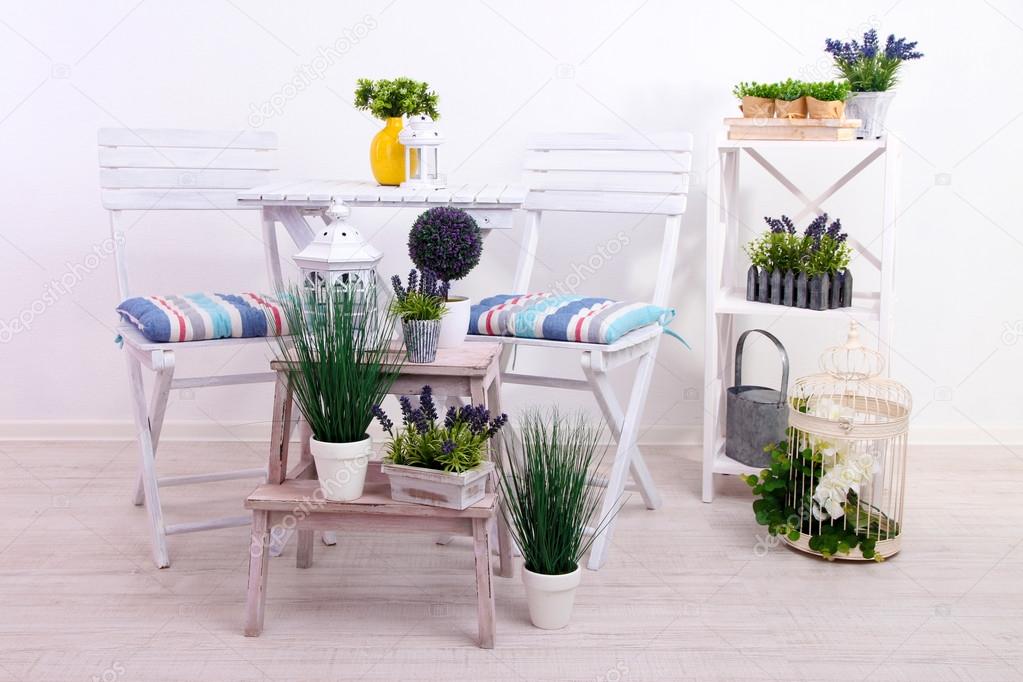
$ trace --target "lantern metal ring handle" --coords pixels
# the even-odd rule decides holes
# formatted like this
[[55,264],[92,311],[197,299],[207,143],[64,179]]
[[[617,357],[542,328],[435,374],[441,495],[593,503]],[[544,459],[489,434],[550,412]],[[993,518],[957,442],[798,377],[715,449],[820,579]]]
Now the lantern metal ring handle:
[[741,378],[743,351],[746,339],[748,335],[755,332],[761,334],[769,339],[776,347],[780,354],[782,367],[782,374],[780,390],[782,404],[786,401],[788,387],[789,369],[789,363],[787,354],[782,344],[773,334],[761,329],[750,329],[741,334],[736,345],[735,362],[735,385],[739,386],[743,384]]

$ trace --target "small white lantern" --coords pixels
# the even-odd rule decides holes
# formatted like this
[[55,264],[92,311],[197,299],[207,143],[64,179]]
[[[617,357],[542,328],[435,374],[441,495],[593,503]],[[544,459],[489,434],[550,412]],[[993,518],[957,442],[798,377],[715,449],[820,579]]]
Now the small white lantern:
[[435,189],[445,187],[446,179],[439,171],[438,148],[446,140],[438,129],[433,119],[425,115],[415,115],[410,118],[398,137],[399,141],[405,148],[406,181],[400,187],[416,189]]
[[351,209],[340,203],[334,203],[327,212],[329,223],[321,229],[312,242],[292,257],[302,271],[304,288],[325,291],[328,286],[353,288],[366,296],[366,300],[375,300],[377,285],[376,268],[382,258],[382,253],[362,237],[360,231],[347,220]]

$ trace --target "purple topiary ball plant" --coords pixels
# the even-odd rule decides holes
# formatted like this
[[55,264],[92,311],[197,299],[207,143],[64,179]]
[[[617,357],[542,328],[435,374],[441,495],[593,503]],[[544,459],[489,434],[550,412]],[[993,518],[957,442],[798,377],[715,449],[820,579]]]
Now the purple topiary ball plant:
[[482,250],[482,237],[480,229],[474,219],[463,210],[449,207],[436,207],[423,212],[413,224],[409,237],[409,256],[420,270],[434,272],[438,278],[446,283],[463,278],[478,264]]

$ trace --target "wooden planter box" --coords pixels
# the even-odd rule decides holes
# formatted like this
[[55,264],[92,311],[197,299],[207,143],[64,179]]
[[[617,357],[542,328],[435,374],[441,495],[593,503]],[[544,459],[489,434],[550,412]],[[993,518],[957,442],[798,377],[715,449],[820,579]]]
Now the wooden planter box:
[[839,141],[854,140],[861,121],[857,119],[773,118],[726,118],[725,123],[728,129],[728,140],[795,140],[818,141]]
[[796,275],[790,271],[786,272],[760,270],[755,266],[750,266],[747,276],[746,300],[817,310],[824,310],[852,306],[853,277],[850,271],[844,270],[831,277],[825,274],[809,278],[803,273]]
[[493,467],[492,462],[485,462],[475,469],[459,474],[424,468],[392,464],[385,461],[381,466],[381,472],[390,479],[391,498],[396,501],[413,503],[458,510],[464,510],[482,499],[486,492],[486,484]]

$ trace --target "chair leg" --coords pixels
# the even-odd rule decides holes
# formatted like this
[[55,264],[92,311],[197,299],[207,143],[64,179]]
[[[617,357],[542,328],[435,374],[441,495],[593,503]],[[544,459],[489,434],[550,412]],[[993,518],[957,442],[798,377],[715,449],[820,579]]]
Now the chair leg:
[[[639,421],[642,415],[654,365],[656,344],[652,349],[645,354],[640,359],[629,400],[627,411],[623,419],[617,448],[598,520],[606,519],[616,508],[624,491],[632,453],[638,433]],[[616,520],[612,517],[607,523],[603,532],[595,539],[587,565],[590,570],[599,570],[606,561]]]
[[269,521],[270,512],[263,510],[255,510],[253,514],[250,542],[250,557],[244,635],[252,637],[258,636],[263,628],[269,558],[270,526]]
[[[174,373],[174,361],[166,362],[174,355],[165,353],[165,368],[155,373],[155,380],[148,415],[154,459],[158,448]],[[144,491],[142,470],[141,466],[137,474],[133,502],[137,506],[141,506],[144,501]]]
[[493,595],[489,534],[489,519],[473,519],[473,538],[476,580],[479,637],[479,647],[487,649],[494,649],[496,624],[494,594]]
[[160,502],[158,482],[155,467],[154,445],[146,403],[140,361],[131,352],[125,351],[125,357],[127,362],[133,414],[137,432],[140,456],[140,467],[146,508],[148,515],[152,544],[153,558],[158,568],[167,568],[170,564],[166,540],[165,526]]
[[297,530],[298,538],[296,560],[296,566],[299,568],[308,568],[312,566],[314,549],[314,530]]
[[[615,396],[605,373],[594,370],[590,364],[591,355],[585,352],[582,357],[582,368],[587,379],[593,389],[593,393],[614,437],[620,442],[624,417],[623,412]],[[640,451],[638,446],[633,446],[630,457],[630,472],[639,489],[647,508],[653,510],[661,507],[662,501]],[[630,401],[635,400],[637,396],[631,396]],[[644,404],[646,396],[642,397]]]

